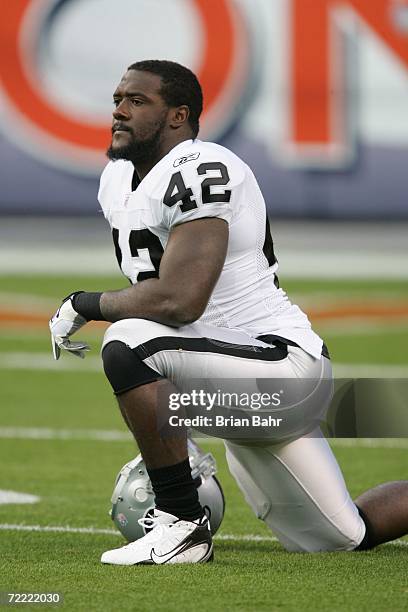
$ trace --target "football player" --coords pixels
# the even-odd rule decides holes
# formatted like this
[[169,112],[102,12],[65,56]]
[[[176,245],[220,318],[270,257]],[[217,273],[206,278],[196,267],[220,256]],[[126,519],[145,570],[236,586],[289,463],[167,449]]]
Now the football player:
[[[118,400],[120,410],[141,451],[153,487],[156,509],[146,536],[102,555],[102,563],[123,565],[208,562],[214,557],[207,516],[201,507],[188,460],[186,429],[162,430],[167,398],[188,379],[302,379],[315,381],[316,390],[321,380],[331,380],[329,355],[321,339],[312,330],[306,315],[289,301],[276,276],[277,267],[264,200],[250,167],[223,146],[197,139],[203,92],[193,72],[175,62],[152,60],[131,64],[113,94],[112,142],[107,152],[109,160],[100,180],[99,201],[111,227],[117,259],[131,286],[119,291],[76,292],[66,298],[50,322],[55,358],[64,350],[83,357],[88,345],[70,340],[72,335],[90,320],[111,321],[103,340],[102,355],[104,370]],[[353,503],[331,449],[318,429],[284,440],[226,440],[228,465],[249,504],[289,551],[346,551],[366,549],[408,532],[408,486],[406,482],[387,483],[364,494]]]

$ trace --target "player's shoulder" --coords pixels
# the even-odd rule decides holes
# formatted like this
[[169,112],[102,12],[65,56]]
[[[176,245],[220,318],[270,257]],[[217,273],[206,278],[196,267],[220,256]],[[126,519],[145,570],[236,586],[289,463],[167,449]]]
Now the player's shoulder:
[[215,162],[219,161],[238,168],[245,168],[245,163],[240,158],[229,149],[217,143],[208,141],[204,141],[197,139],[182,142],[169,153],[169,160],[173,167],[181,167],[185,165],[198,165],[207,162]]
[[246,169],[245,163],[229,149],[218,144],[195,139],[182,142],[172,149],[159,163],[155,169],[145,181],[145,186],[148,192],[156,192],[163,189],[163,185],[168,183],[169,177],[180,173],[186,185],[193,187],[200,184],[207,172],[221,172],[222,176],[228,176],[230,184],[239,184],[244,180]]

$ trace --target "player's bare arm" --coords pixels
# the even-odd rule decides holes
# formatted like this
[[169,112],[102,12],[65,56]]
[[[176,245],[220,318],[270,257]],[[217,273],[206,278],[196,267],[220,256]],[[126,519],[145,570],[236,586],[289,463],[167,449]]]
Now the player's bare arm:
[[203,314],[223,267],[228,245],[228,225],[223,219],[213,218],[203,218],[174,227],[171,233],[160,264],[159,277],[146,280],[123,290],[99,293],[76,292],[67,297],[50,321],[53,351],[56,360],[60,357],[60,349],[64,349],[79,357],[83,358],[89,347],[85,342],[73,342],[68,339],[90,320],[102,320],[113,322],[124,319],[135,318],[147,319],[171,326],[178,327],[194,322]]
[[176,226],[172,231],[161,261],[158,278],[148,279],[123,290],[103,293],[100,300],[100,308],[104,319],[111,322],[129,318],[142,318],[177,327],[192,323],[202,315],[221,272],[225,259],[228,242],[228,225],[224,220],[216,218],[205,218]]

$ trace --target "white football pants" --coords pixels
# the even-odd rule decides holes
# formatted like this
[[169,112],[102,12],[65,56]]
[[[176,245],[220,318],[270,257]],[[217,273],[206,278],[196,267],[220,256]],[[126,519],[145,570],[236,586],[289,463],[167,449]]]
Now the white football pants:
[[[360,544],[365,534],[365,525],[348,493],[343,477],[330,447],[317,427],[314,431],[282,439],[277,435],[273,440],[225,440],[228,465],[247,501],[257,516],[270,527],[287,550],[308,552],[352,550]],[[106,331],[102,348],[111,341],[121,341],[136,351],[145,364],[170,380],[182,391],[185,380],[200,379],[215,382],[220,379],[245,379],[247,385],[249,379],[302,379],[314,381],[312,390],[308,389],[306,411],[315,405],[315,414],[320,415],[320,405],[329,402],[327,385],[320,385],[318,381],[331,378],[330,361],[324,357],[319,360],[312,357],[300,348],[289,346],[285,355],[278,349],[274,358],[273,347],[253,338],[242,331],[214,327],[197,322],[181,328],[174,328],[142,319],[125,319],[112,324]]]

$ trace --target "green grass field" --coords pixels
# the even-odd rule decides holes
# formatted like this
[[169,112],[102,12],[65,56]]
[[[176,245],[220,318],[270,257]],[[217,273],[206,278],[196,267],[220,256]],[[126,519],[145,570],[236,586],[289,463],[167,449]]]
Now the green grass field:
[[[355,553],[295,554],[285,552],[264,525],[253,516],[228,472],[221,443],[208,441],[203,445],[215,455],[227,502],[225,518],[215,543],[215,563],[206,566],[122,567],[103,566],[98,562],[102,552],[123,542],[107,514],[116,471],[137,452],[131,439],[102,440],[99,431],[126,432],[109,386],[96,363],[102,330],[94,329],[80,335],[90,341],[95,359],[81,361],[66,355],[57,365],[52,362],[47,327],[4,325],[0,330],[0,369],[1,391],[0,431],[1,490],[11,490],[40,496],[38,504],[0,504],[0,592],[61,592],[64,597],[63,610],[167,611],[348,610],[405,610],[408,606],[408,539],[385,545],[371,552]],[[375,365],[408,369],[408,321],[402,317],[389,323],[385,320],[343,322],[317,321],[316,329],[324,335],[335,365]],[[380,482],[407,478],[407,442],[379,440],[367,448],[357,442],[350,446],[334,441],[334,450],[353,496]],[[0,293],[4,303],[26,311],[29,306],[52,313],[63,296],[77,288],[92,290],[123,287],[122,278],[100,278],[2,277]],[[349,282],[291,281],[285,287],[303,305],[337,304],[346,298],[370,303],[381,298],[394,303],[408,301],[408,287],[402,283]]]

